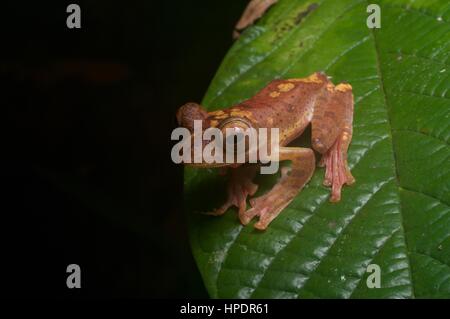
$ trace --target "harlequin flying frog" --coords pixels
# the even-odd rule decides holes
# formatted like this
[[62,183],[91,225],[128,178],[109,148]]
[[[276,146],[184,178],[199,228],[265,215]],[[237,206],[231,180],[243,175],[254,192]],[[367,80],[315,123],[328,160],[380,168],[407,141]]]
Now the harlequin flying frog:
[[[231,205],[238,207],[239,218],[242,224],[247,225],[256,215],[260,219],[253,227],[262,230],[266,229],[270,222],[287,206],[310,179],[314,172],[316,163],[313,149],[286,146],[293,140],[301,135],[307,126],[311,123],[312,148],[322,156],[318,166],[326,166],[324,185],[331,186],[330,202],[338,202],[341,197],[341,189],[344,184],[350,185],[355,182],[347,163],[347,151],[352,138],[353,100],[352,88],[350,84],[342,83],[335,86],[323,72],[317,72],[307,77],[272,81],[254,96],[229,108],[223,110],[208,112],[196,103],[185,104],[177,111],[177,119],[180,126],[193,130],[193,120],[202,120],[204,130],[210,127],[225,128],[245,128],[252,127],[279,128],[279,161],[290,160],[291,167],[282,167],[280,180],[268,193],[250,200],[251,209],[247,209],[247,196],[255,194],[258,186],[252,182],[256,172],[257,164],[227,165],[230,176],[227,201],[211,214],[220,215],[226,212]],[[188,165],[200,167],[218,167],[214,164],[201,163]]]

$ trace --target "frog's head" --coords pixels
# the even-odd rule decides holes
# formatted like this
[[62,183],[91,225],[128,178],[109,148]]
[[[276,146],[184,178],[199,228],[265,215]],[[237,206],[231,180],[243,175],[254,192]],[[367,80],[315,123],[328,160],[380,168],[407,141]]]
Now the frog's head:
[[[187,128],[191,134],[191,158],[194,159],[194,144],[196,140],[196,135],[201,135],[202,145],[201,143],[202,152],[208,144],[213,143],[214,138],[212,139],[204,139],[205,135],[205,131],[209,128],[217,128],[221,133],[223,145],[224,146],[221,150],[224,159],[226,158],[225,149],[229,144],[233,145],[235,142],[234,137],[229,138],[227,134],[234,134],[239,141],[240,136],[251,126],[250,122],[243,117],[230,116],[220,111],[209,113],[197,103],[187,103],[178,110],[176,115],[178,123],[181,127]],[[201,167],[211,167],[232,166],[237,164],[229,163],[207,163],[202,155],[202,159],[201,163],[189,163],[188,166]],[[195,129],[195,123],[199,124],[199,120],[201,124],[201,130]],[[220,116],[215,113],[219,112]]]

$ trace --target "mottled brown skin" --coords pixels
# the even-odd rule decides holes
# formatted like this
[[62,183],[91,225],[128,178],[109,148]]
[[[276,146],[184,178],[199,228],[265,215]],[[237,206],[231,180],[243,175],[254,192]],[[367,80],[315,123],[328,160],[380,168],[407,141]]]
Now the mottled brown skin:
[[[312,124],[312,148],[322,155],[319,165],[326,167],[324,185],[332,187],[330,201],[335,202],[339,201],[343,184],[351,185],[355,181],[347,165],[347,152],[352,136],[353,102],[352,87],[348,84],[333,85],[324,73],[315,73],[308,77],[300,79],[274,80],[253,97],[227,109],[208,113],[195,103],[186,104],[178,111],[177,116],[180,125],[191,129],[193,120],[202,120],[205,128],[211,127],[223,128],[225,121],[227,127],[239,126],[259,128],[279,128],[280,143],[279,161],[288,160],[292,162],[291,168],[283,167],[280,181],[266,194],[250,200],[251,208],[247,210],[246,198],[256,193],[257,187],[252,180],[258,168],[258,164],[221,164],[231,169],[228,191],[228,199],[224,205],[211,214],[218,215],[225,213],[230,206],[237,206],[239,210],[239,218],[245,226],[256,216],[260,217],[254,228],[263,230],[287,206],[310,179],[315,169],[315,157],[312,149],[297,147],[287,147],[288,143],[300,136],[308,125]],[[218,167],[216,164],[199,163],[190,165],[200,167]]]

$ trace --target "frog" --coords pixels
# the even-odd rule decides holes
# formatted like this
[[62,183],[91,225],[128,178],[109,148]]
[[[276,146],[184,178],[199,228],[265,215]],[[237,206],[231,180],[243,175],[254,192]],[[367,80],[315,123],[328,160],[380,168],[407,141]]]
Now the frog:
[[[274,219],[287,207],[310,180],[317,166],[326,168],[322,185],[331,188],[330,202],[336,203],[341,200],[341,191],[344,185],[352,185],[355,181],[348,164],[348,151],[352,138],[353,126],[354,99],[351,85],[345,82],[335,85],[324,72],[316,72],[304,78],[273,79],[253,96],[227,108],[209,112],[199,104],[191,102],[185,104],[178,109],[176,116],[179,125],[193,132],[194,121],[201,121],[203,131],[212,127],[222,130],[229,129],[241,130],[248,128],[278,128],[278,161],[290,161],[292,165],[280,167],[280,179],[268,192],[258,197],[253,197],[258,190],[258,186],[254,181],[259,163],[225,163],[221,164],[204,162],[196,163],[186,163],[186,165],[201,168],[221,167],[228,174],[227,199],[223,205],[208,214],[218,216],[222,215],[235,205],[241,225],[248,225],[254,218],[258,219],[253,226],[259,230],[265,230]],[[288,146],[291,142],[300,137],[309,125],[311,129],[311,147]],[[316,152],[321,158],[316,163]],[[248,199],[251,207],[246,208]]]

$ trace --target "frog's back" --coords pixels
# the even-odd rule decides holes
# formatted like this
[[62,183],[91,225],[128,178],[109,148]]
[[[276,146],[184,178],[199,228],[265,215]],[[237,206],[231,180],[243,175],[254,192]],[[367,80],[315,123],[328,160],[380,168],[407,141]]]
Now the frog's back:
[[329,82],[327,77],[320,73],[315,73],[308,78],[300,79],[273,80],[253,97],[235,106],[233,109],[242,113],[246,113],[252,117],[250,119],[256,127],[264,127],[268,128],[277,127],[280,129],[280,139],[282,144],[287,143],[302,133],[311,120],[313,114],[314,102],[317,97]]

